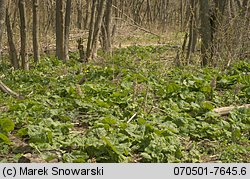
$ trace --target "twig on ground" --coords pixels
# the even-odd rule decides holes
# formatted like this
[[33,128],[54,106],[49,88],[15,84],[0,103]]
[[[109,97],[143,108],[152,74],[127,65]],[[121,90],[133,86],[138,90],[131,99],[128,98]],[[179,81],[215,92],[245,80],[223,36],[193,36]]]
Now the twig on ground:
[[137,114],[136,112],[127,122],[128,123],[130,123],[134,118]]

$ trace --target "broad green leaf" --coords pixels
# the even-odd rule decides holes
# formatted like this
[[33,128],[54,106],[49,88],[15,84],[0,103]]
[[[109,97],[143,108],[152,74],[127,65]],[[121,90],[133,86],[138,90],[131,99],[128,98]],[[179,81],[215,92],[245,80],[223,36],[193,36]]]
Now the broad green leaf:
[[0,134],[0,144],[2,142],[6,144],[11,144],[11,142],[7,136],[1,133]]
[[13,130],[14,130],[14,126],[15,126],[14,122],[11,120],[6,118],[2,118],[1,120],[0,118],[0,132],[8,133],[9,132]]

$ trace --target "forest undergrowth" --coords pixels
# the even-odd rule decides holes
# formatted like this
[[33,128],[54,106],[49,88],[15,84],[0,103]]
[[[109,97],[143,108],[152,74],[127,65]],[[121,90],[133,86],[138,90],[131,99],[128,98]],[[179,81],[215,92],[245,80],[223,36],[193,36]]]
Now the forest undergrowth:
[[[2,81],[12,89],[22,95],[26,99],[17,99],[0,92],[0,162],[143,162],[250,162],[250,109],[244,108],[232,110],[227,116],[221,116],[213,111],[214,108],[229,106],[237,106],[250,103],[250,64],[247,60],[235,62],[230,68],[222,70],[218,68],[198,68],[194,66],[176,68],[172,66],[171,62],[163,58],[165,54],[173,52],[170,46],[133,46],[115,50],[111,58],[99,53],[102,59],[86,64],[80,64],[77,60],[77,53],[70,54],[70,59],[66,64],[52,57],[44,57],[39,64],[28,71],[18,70],[14,71],[6,64],[1,64],[0,68]],[[79,79],[84,79],[82,84],[78,85]]]

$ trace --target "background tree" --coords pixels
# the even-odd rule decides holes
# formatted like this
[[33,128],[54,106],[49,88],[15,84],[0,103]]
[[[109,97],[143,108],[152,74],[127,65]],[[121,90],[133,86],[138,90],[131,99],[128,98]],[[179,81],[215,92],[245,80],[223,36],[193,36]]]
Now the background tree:
[[14,41],[13,33],[10,19],[8,9],[7,7],[6,14],[6,22],[7,36],[8,40],[9,50],[8,49],[10,61],[12,65],[15,68],[13,69],[18,69],[19,67],[19,61],[16,48]]
[[8,1],[5,0],[0,0],[0,58],[1,60],[2,46],[1,48],[2,41],[2,37],[4,28],[3,27],[5,26],[3,26],[5,19],[6,2]]
[[39,61],[40,56],[39,47],[39,17],[38,12],[39,0],[33,0],[33,32],[32,30],[33,36],[33,46],[34,56],[34,60],[37,64]]
[[102,43],[103,51],[108,52],[108,53],[111,52],[112,45],[111,38],[111,32],[112,10],[112,4],[113,4],[112,0],[107,0],[106,4],[106,8],[103,21],[102,29],[101,33],[102,31]]
[[66,3],[66,7],[65,22],[65,26],[64,41],[64,61],[70,60],[69,59],[69,41],[70,25],[71,9],[71,0],[67,0]]
[[56,28],[55,26],[56,32],[56,56],[60,59],[64,60],[64,20],[63,22],[64,7],[63,9],[64,5],[63,0],[56,0]]
[[197,40],[197,29],[198,25],[197,21],[198,21],[197,17],[198,13],[197,15],[198,6],[197,8],[198,2],[197,0],[191,0],[190,3],[190,11],[189,32],[188,45],[186,59],[188,65],[190,62],[192,52],[193,53],[195,53],[195,49]]
[[208,0],[200,0],[200,10],[201,28],[201,52],[202,66],[207,66],[209,63],[210,57],[211,59],[210,53],[211,55],[211,35],[212,35],[211,31],[211,27],[209,13],[209,4]]
[[27,24],[26,13],[25,0],[19,0],[18,6],[19,5],[20,23],[20,28],[21,44],[20,53],[22,68],[25,70],[29,70],[28,54],[27,51]]
[[105,4],[106,0],[102,0],[98,1],[93,0],[91,16],[90,27],[89,33],[87,50],[86,55],[87,61],[91,58],[95,58],[97,50],[97,43],[99,36],[100,30],[102,25],[103,17],[105,10]]
[[[34,54],[34,60],[38,61],[40,55],[44,52],[48,54],[54,54],[65,62],[68,58],[68,50],[74,50],[81,49],[80,59],[90,59],[95,58],[97,49],[101,48],[105,52],[111,52],[114,45],[118,45],[116,40],[123,35],[133,34],[137,31],[151,34],[158,38],[158,43],[167,43],[165,36],[174,32],[180,37],[179,44],[182,48],[179,55],[181,64],[198,64],[197,50],[202,52],[200,58],[200,62],[205,65],[221,65],[225,64],[230,65],[231,61],[236,59],[245,58],[249,53],[249,8],[250,1],[246,0],[223,0],[219,1],[215,0],[206,1],[196,0],[183,0],[179,1],[169,0],[83,0],[69,0],[65,1],[59,0],[52,1],[48,0],[41,1],[37,0],[28,0],[24,1],[16,0],[10,0],[8,18],[6,22],[7,37],[3,33],[3,25],[0,32],[3,36],[2,42],[4,54],[8,49],[10,53],[16,48],[17,54],[9,53],[12,66],[17,69],[19,64],[15,59],[21,53],[22,65],[27,54]],[[26,17],[24,22],[20,13],[19,2],[25,2],[25,8]],[[27,44],[33,44],[33,49],[26,45],[26,51],[24,54],[24,38]],[[199,9],[205,5],[209,5],[203,10]],[[23,39],[19,46],[20,37]],[[6,8],[2,8],[2,15]],[[0,18],[4,19],[6,17],[1,15]],[[26,36],[21,35],[21,31]],[[1,4],[5,1],[1,0]],[[39,2],[39,6],[35,5]]]

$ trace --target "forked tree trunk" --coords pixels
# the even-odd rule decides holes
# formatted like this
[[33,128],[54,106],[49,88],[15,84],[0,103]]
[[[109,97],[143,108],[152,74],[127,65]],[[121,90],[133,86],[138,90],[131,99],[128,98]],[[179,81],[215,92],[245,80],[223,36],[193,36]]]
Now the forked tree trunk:
[[20,27],[21,43],[20,55],[21,57],[22,69],[27,70],[29,70],[29,66],[27,50],[27,24],[26,13],[25,0],[19,0],[19,4],[20,21]]
[[39,61],[40,56],[39,49],[39,17],[38,12],[39,0],[33,0],[33,33],[32,31],[33,39],[33,43],[34,59],[35,63],[38,63]]
[[97,54],[97,45],[98,41],[101,28],[103,20],[103,16],[105,11],[105,4],[106,0],[100,0],[100,2],[98,4],[97,13],[98,11],[96,18],[93,34],[93,41],[91,50],[91,54],[90,58],[95,58]]

